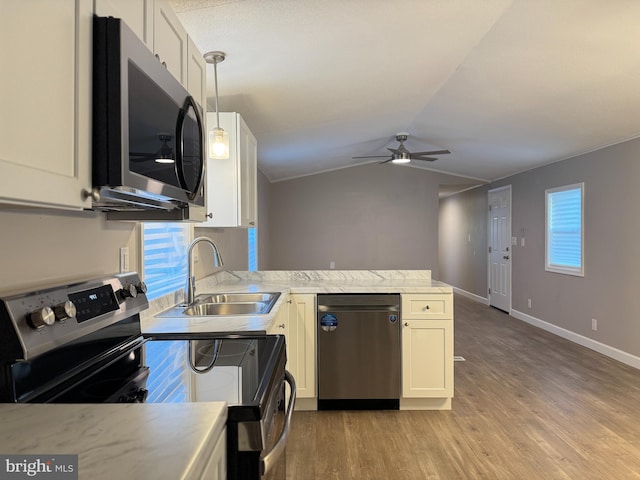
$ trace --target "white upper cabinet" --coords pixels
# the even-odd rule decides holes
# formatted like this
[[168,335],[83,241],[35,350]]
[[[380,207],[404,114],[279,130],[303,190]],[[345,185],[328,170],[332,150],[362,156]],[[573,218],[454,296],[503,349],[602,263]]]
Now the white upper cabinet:
[[202,113],[206,112],[206,62],[203,56],[196,46],[192,39],[189,36],[187,44],[187,89],[189,92],[196,100],[203,110]]
[[203,56],[199,51],[166,0],[95,0],[96,14],[100,16],[112,16],[123,20],[169,70],[187,89],[202,108],[206,112],[206,63]]
[[92,205],[83,193],[91,190],[91,65],[93,1],[55,2],[49,0],[3,1],[0,20],[0,63],[2,70],[0,77],[0,185],[0,204],[21,205],[70,209],[81,209]]
[[154,0],[95,0],[95,11],[96,15],[104,17],[110,16],[122,19],[127,25],[139,38],[143,40],[150,50],[153,51],[153,22]]
[[[207,205],[207,220],[198,227],[252,227],[256,225],[257,207],[257,141],[240,115],[234,112],[220,112],[220,127],[229,133],[230,141],[229,158],[225,160],[207,159],[206,201]],[[206,124],[208,130],[216,127],[216,114],[209,112]]]
[[165,0],[155,0],[154,15],[153,50],[156,56],[162,63],[183,85],[187,86],[187,33],[174,12]]

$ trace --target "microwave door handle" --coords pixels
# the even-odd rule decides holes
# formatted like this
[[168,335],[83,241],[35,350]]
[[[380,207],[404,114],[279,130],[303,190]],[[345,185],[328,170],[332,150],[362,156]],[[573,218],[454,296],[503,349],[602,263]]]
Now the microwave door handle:
[[296,386],[294,377],[289,371],[285,370],[285,380],[290,386],[290,396],[285,419],[285,424],[278,440],[272,449],[260,458],[260,467],[262,476],[266,475],[285,449],[287,439],[290,429],[291,421],[296,399]]
[[[204,155],[205,148],[204,139],[204,131],[202,117],[198,106],[195,100],[192,96],[187,96],[183,107],[179,112],[176,127],[176,170],[181,187],[188,193],[190,200],[196,197],[202,185],[204,178],[204,164],[205,160]],[[201,148],[200,151],[200,162],[198,175],[198,179],[194,188],[192,190],[188,185],[184,171],[184,145],[183,130],[185,119],[190,108],[194,111],[198,128]]]

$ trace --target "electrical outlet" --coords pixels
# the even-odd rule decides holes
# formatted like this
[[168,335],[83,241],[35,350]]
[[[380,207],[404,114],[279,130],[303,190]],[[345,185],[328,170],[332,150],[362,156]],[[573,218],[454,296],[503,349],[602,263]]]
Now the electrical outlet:
[[591,327],[593,331],[597,331],[597,319],[593,319],[592,317],[592,327]]
[[532,303],[531,299],[528,299],[527,304],[529,309],[533,308],[532,307]]
[[120,271],[121,273],[130,271],[129,270],[129,251],[128,247],[122,247],[119,249],[120,257]]
[[522,237],[521,240],[521,247],[524,247],[525,245],[525,237]]
[[330,261],[330,263],[329,268],[331,269],[335,269],[335,261]]

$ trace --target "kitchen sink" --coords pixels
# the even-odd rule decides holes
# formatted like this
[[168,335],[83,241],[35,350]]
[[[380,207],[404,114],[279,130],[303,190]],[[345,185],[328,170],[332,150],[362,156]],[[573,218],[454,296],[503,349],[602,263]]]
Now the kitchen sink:
[[266,302],[275,303],[280,294],[276,292],[272,293],[259,292],[257,293],[228,293],[206,294],[199,295],[196,299],[196,303],[227,303],[250,302]]
[[192,316],[207,316],[230,315],[263,314],[268,313],[271,306],[264,302],[244,302],[242,303],[201,303],[195,304],[182,311],[183,315]]
[[280,292],[257,292],[255,293],[226,293],[204,294],[198,295],[192,305],[179,305],[157,315],[159,317],[206,317],[225,316],[248,315],[264,315],[269,313],[279,297]]

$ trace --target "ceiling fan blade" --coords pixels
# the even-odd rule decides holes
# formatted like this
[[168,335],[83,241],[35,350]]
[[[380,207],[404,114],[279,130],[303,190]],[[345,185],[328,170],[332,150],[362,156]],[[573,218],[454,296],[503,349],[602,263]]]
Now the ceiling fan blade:
[[412,154],[411,156],[411,160],[413,160],[431,161],[429,162],[439,160],[436,158],[432,157],[416,156]]
[[400,154],[400,150],[387,147],[387,151],[388,150],[395,154]]
[[380,162],[377,163],[379,164],[383,164],[387,163],[392,162],[394,158],[392,157],[384,161]]
[[372,156],[360,156],[350,157],[353,159],[357,159],[374,158],[386,158],[390,156],[388,155],[380,155],[376,156],[370,155]]
[[423,155],[437,155],[448,154],[452,153],[448,150],[438,150],[436,151],[430,151],[416,152],[412,152],[412,155],[420,156]]

